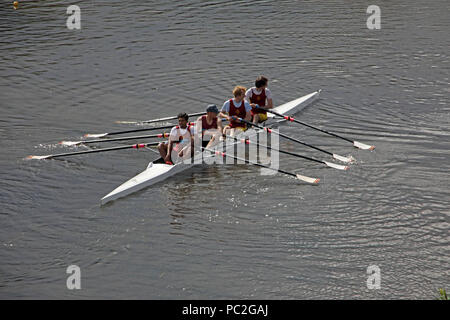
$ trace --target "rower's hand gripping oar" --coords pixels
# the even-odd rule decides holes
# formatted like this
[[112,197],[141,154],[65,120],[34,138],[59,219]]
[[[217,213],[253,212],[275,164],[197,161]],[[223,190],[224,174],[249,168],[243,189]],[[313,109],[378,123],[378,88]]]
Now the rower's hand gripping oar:
[[277,169],[264,165],[254,162],[238,157],[233,156],[228,154],[227,153],[216,150],[212,150],[207,148],[202,147],[202,149],[223,157],[229,157],[246,163],[265,168],[294,177],[302,181],[313,184],[318,184],[320,180],[321,179],[312,178],[298,174],[297,174],[279,169]]
[[354,161],[354,159],[350,157],[341,156],[315,146],[309,144],[281,133],[273,130],[269,128],[261,126],[258,125],[241,118],[234,116],[232,116],[233,120],[237,120],[241,122],[264,130],[270,133],[272,132],[277,134],[280,136],[292,141],[306,146],[322,152],[327,154],[333,157],[333,158],[343,162],[350,163]]
[[354,147],[365,150],[374,150],[375,146],[368,145],[354,140],[349,139],[331,132],[318,128],[298,120],[290,116],[286,116],[277,112],[276,112],[271,109],[263,108],[258,105],[255,107],[266,111],[275,115],[283,118],[286,120],[300,124],[313,129],[324,133],[344,140],[352,143]]
[[154,143],[138,144],[128,145],[124,146],[120,146],[108,148],[99,149],[83,151],[65,153],[48,155],[40,156],[35,156],[31,155],[26,158],[27,159],[39,160],[56,158],[70,156],[85,154],[94,153],[113,151],[127,149],[138,149],[145,148],[149,146],[157,145],[160,143],[158,142],[152,142]]

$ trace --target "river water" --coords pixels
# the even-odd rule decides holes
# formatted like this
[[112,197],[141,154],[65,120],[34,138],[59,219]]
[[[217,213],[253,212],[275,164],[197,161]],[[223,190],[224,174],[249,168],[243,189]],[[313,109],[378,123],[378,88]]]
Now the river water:
[[[23,1],[15,11],[10,3],[0,5],[0,299],[20,298],[255,299],[435,299],[439,287],[450,288],[450,120],[449,93],[450,78],[448,1],[379,1],[381,12],[381,30],[369,30],[366,26],[368,1],[183,1]],[[358,150],[345,142],[295,124],[281,127],[281,132],[342,155],[351,155],[358,160],[347,173],[281,154],[281,168],[321,179],[319,186],[309,186],[282,175],[261,176],[257,168],[246,166],[200,166],[111,204],[100,207],[99,199],[123,182],[143,170],[157,155],[147,149],[88,155],[59,160],[27,161],[23,157],[68,151],[56,143],[61,140],[78,140],[85,132],[106,132],[135,127],[113,124],[117,120],[142,120],[202,110],[211,102],[221,106],[236,85],[251,86],[260,73],[269,77],[275,106],[323,88],[320,99],[297,115],[301,120],[376,146],[374,152]],[[81,30],[68,30],[66,8],[73,3],[81,8]],[[67,290],[67,266],[78,265],[81,271],[81,290]],[[281,148],[327,160],[325,155],[281,139]],[[367,288],[368,266],[379,266],[381,280],[379,289]]]

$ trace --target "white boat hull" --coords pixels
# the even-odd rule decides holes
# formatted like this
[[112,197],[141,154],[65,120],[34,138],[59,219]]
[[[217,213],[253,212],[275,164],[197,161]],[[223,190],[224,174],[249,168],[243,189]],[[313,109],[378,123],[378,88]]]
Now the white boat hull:
[[[103,205],[109,202],[136,192],[168,178],[193,166],[194,164],[189,159],[175,165],[171,165],[160,163],[150,163],[146,170],[127,181],[118,187],[101,199],[101,204]],[[321,90],[312,93],[291,101],[273,109],[278,113],[288,115],[292,115],[300,111],[309,105],[318,98]],[[278,124],[287,120],[274,118],[273,114],[268,113],[268,124]]]

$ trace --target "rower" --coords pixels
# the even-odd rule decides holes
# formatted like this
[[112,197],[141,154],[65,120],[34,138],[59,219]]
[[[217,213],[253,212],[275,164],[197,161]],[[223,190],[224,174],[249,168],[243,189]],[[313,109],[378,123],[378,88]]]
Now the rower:
[[251,112],[252,116],[252,123],[257,124],[263,122],[267,120],[267,111],[261,109],[256,106],[269,109],[273,108],[273,104],[272,97],[270,90],[267,88],[268,84],[268,78],[263,76],[259,76],[255,82],[255,87],[250,88],[246,91],[245,98],[250,104],[252,108]]
[[193,151],[193,145],[194,141],[192,138],[193,132],[192,128],[188,124],[189,116],[185,113],[181,113],[177,115],[179,125],[172,128],[170,134],[168,142],[161,142],[158,146],[159,151],[161,156],[167,164],[174,164],[174,161],[172,161],[172,152],[174,151],[177,153],[178,157],[182,158],[185,151],[188,148]]
[[222,120],[217,117],[219,111],[216,105],[211,104],[207,106],[206,115],[201,116],[197,119],[196,124],[196,131],[201,139],[202,143],[202,147],[210,148],[214,143],[214,141],[219,141],[219,137],[220,137],[223,131]]
[[225,126],[223,130],[223,135],[229,135],[234,136],[240,131],[246,131],[247,125],[237,120],[233,120],[232,117],[238,117],[246,120],[251,122],[251,107],[249,103],[244,100],[246,88],[241,86],[236,86],[233,91],[234,99],[230,99],[225,102],[219,115],[221,117],[225,117],[229,121],[229,125]]

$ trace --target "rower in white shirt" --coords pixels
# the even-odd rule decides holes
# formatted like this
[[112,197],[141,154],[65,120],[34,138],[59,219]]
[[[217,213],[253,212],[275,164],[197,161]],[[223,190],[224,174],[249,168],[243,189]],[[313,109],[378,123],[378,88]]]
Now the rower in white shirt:
[[[194,142],[193,137],[194,131],[188,123],[189,117],[186,113],[179,113],[178,116],[178,121],[179,125],[172,127],[169,138],[168,142],[163,142],[158,145],[159,152],[165,163],[170,164],[174,164],[179,156],[182,159],[186,150],[190,150],[193,152],[194,148],[193,147]],[[172,153],[175,151],[175,154]]]

